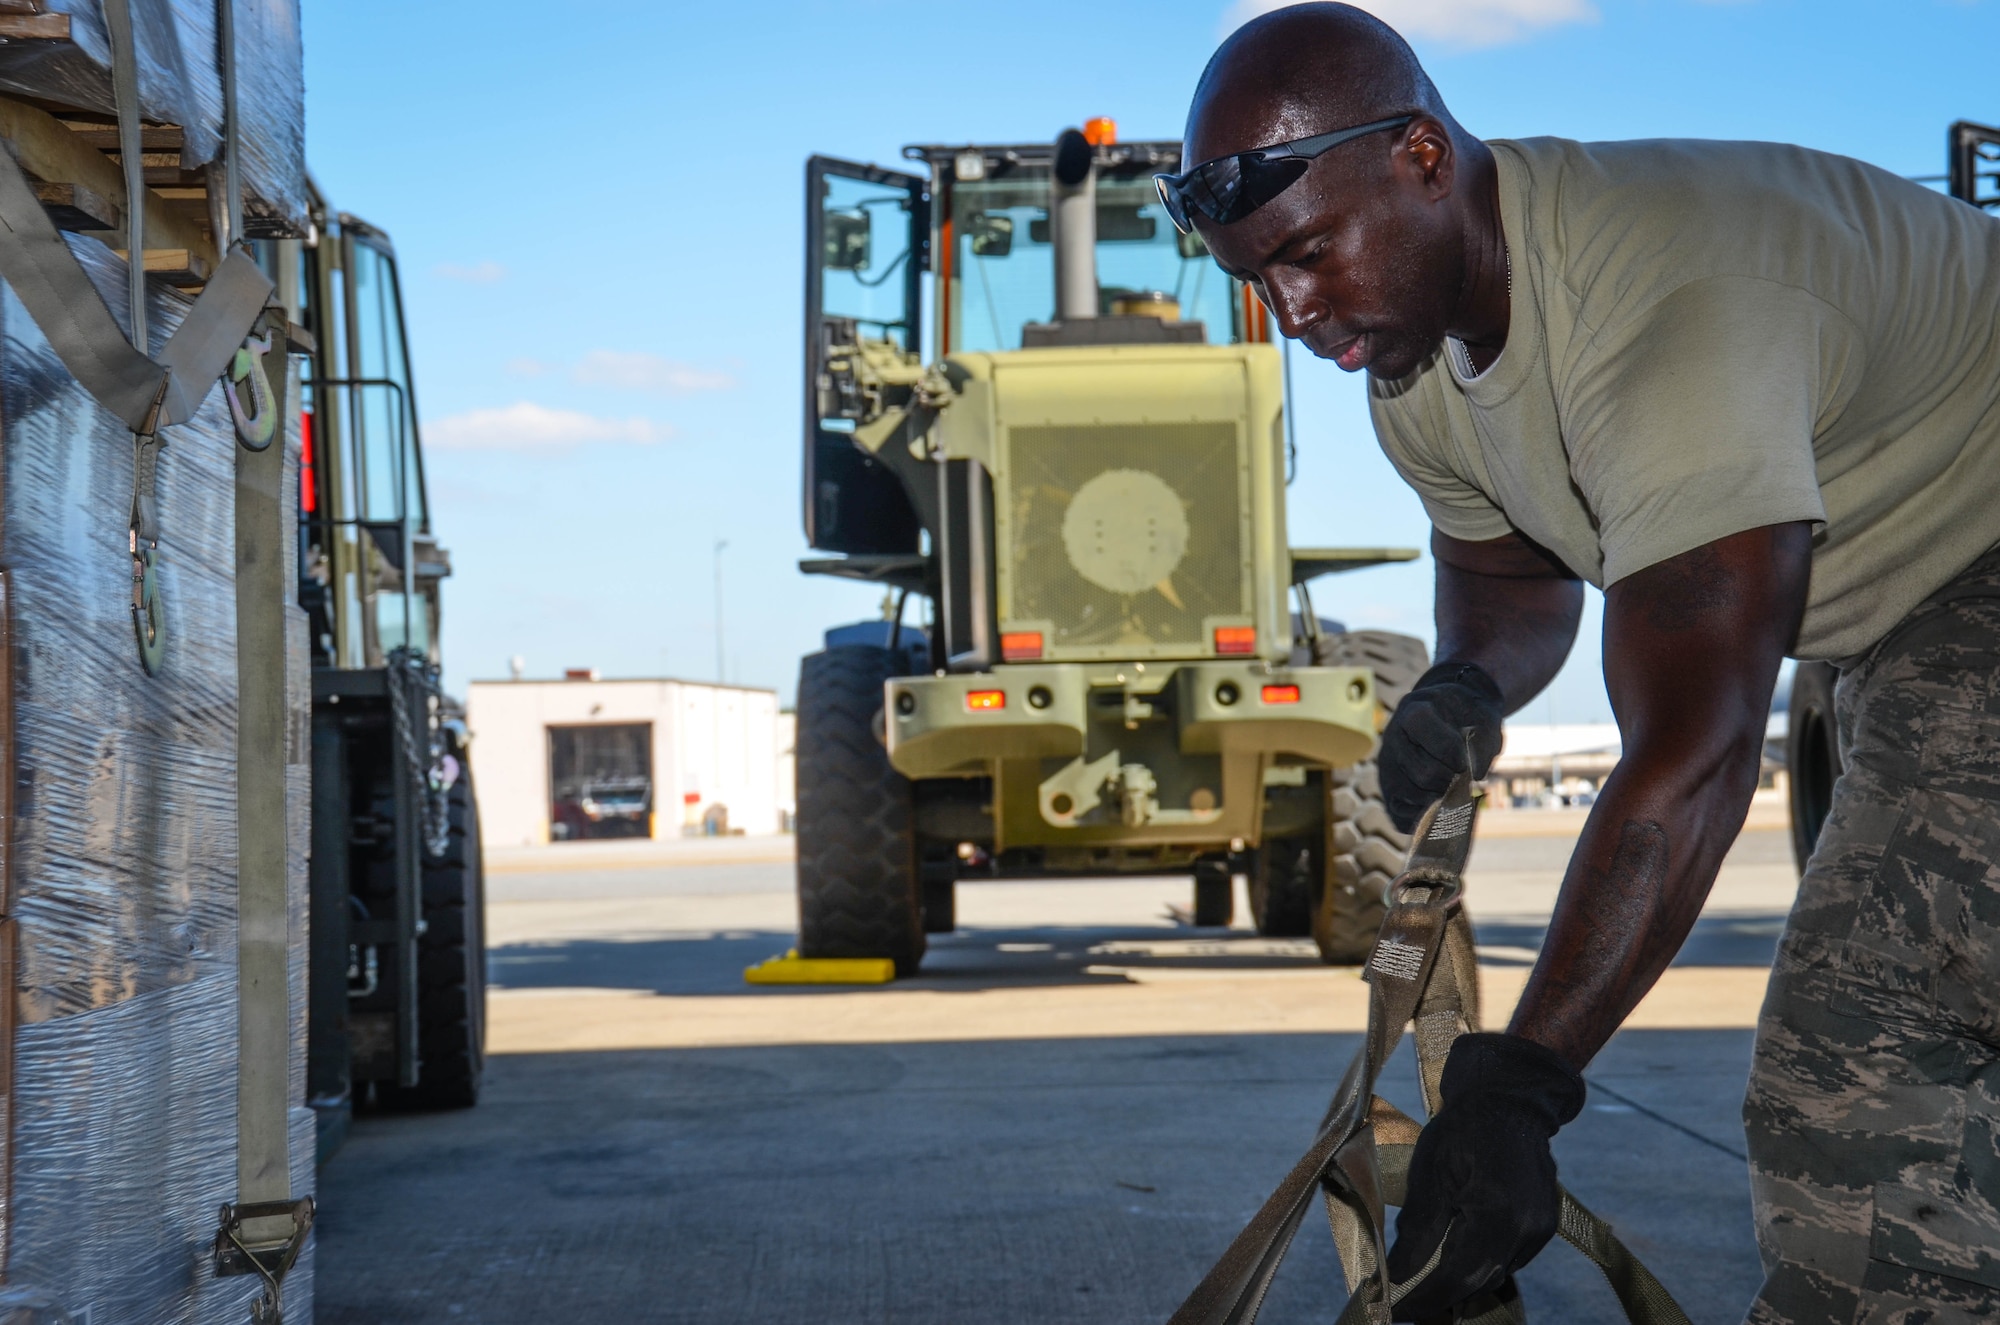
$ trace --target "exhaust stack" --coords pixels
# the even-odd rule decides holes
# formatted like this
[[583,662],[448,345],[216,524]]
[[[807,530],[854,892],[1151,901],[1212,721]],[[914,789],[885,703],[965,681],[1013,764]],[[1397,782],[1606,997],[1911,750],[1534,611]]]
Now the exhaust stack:
[[1059,322],[1097,317],[1099,294],[1095,262],[1096,222],[1094,147],[1079,130],[1065,129],[1055,142],[1050,216],[1056,287],[1055,320]]

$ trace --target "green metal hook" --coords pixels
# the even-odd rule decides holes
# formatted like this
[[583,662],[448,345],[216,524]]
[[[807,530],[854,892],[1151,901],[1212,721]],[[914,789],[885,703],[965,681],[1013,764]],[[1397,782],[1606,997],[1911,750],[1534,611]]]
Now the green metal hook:
[[158,676],[163,665],[165,650],[165,614],[157,576],[157,550],[151,545],[140,547],[135,533],[133,541],[133,591],[132,612],[136,639],[142,668],[148,676]]
[[[268,331],[261,336],[250,337],[234,354],[228,373],[225,391],[239,440],[249,451],[260,452],[268,448],[276,434],[278,419],[275,398],[264,367],[264,358],[271,350],[274,334]],[[252,411],[246,414],[237,385],[247,379],[251,387]]]

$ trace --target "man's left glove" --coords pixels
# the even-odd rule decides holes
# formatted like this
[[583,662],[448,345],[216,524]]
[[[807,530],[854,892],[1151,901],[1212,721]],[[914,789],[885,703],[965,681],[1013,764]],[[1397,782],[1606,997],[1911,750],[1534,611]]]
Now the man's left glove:
[[1422,1276],[1393,1310],[1395,1321],[1413,1321],[1440,1314],[1482,1290],[1496,1289],[1537,1255],[1557,1230],[1560,1199],[1550,1141],[1557,1130],[1579,1114],[1586,1094],[1582,1077],[1551,1050],[1523,1038],[1501,1034],[1467,1034],[1454,1041],[1442,1073],[1439,1110],[1423,1129],[1411,1157],[1406,1198],[1397,1218],[1397,1237],[1386,1262],[1392,1281],[1400,1285]]
[[1468,771],[1467,756],[1471,755],[1470,775],[1482,779],[1502,747],[1503,697],[1498,683],[1477,664],[1451,661],[1430,668],[1400,701],[1383,732],[1376,758],[1384,803],[1397,829],[1409,833],[1424,812],[1444,794],[1459,773]]

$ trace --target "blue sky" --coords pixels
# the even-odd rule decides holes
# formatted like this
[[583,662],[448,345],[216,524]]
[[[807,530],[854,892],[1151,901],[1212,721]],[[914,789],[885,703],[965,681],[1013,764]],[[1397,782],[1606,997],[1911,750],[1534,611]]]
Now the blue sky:
[[[716,676],[712,546],[723,539],[727,678],[791,693],[798,661],[828,625],[876,614],[876,593],[797,574],[803,160],[814,151],[894,165],[903,142],[1040,139],[1096,114],[1116,117],[1123,137],[1177,137],[1192,84],[1218,38],[1260,4],[1218,0],[968,3],[957,0],[601,0],[589,5],[304,0],[309,159],[331,201],[392,233],[402,262],[435,519],[458,567],[446,598],[447,685],[502,675],[517,654],[533,676],[593,665],[607,675]],[[1946,125],[1955,118],[2000,122],[2000,0],[1736,0],[1382,0],[1369,6],[1410,35],[1458,118],[1480,136],[1761,138],[1841,151],[1909,175],[1941,172]],[[1296,351],[1293,364],[1301,464],[1290,513],[1293,544],[1425,544],[1425,518],[1372,443],[1359,382]],[[1321,581],[1319,608],[1350,623],[1431,634],[1429,561]],[[1595,603],[1575,658],[1531,718],[1608,719],[1598,668]]]

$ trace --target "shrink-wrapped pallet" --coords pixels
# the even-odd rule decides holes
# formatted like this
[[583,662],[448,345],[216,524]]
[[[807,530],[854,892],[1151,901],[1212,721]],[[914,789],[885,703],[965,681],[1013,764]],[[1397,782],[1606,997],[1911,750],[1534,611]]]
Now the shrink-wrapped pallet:
[[[75,382],[12,290],[0,286],[0,566],[5,794],[5,912],[0,947],[13,972],[5,1092],[5,1289],[0,1289],[0,1320],[126,1325],[248,1321],[256,1277],[216,1278],[211,1258],[219,1207],[238,1192],[237,544],[234,524],[237,439],[219,387],[189,422],[167,429],[158,471],[161,583],[168,623],[164,664],[149,677],[135,655],[128,544],[134,468],[132,434]],[[285,605],[287,701],[289,1101],[304,1099],[306,841],[309,685],[302,614]],[[69,242],[111,309],[125,308],[125,265],[93,240]],[[288,1116],[292,1192],[312,1191],[313,1116],[296,1106]],[[183,294],[156,286],[148,303],[154,353],[189,307]],[[285,1281],[285,1320],[310,1321],[311,1248]],[[296,512],[298,431],[291,411],[282,511]],[[6,1314],[7,1301],[49,1303]]]

